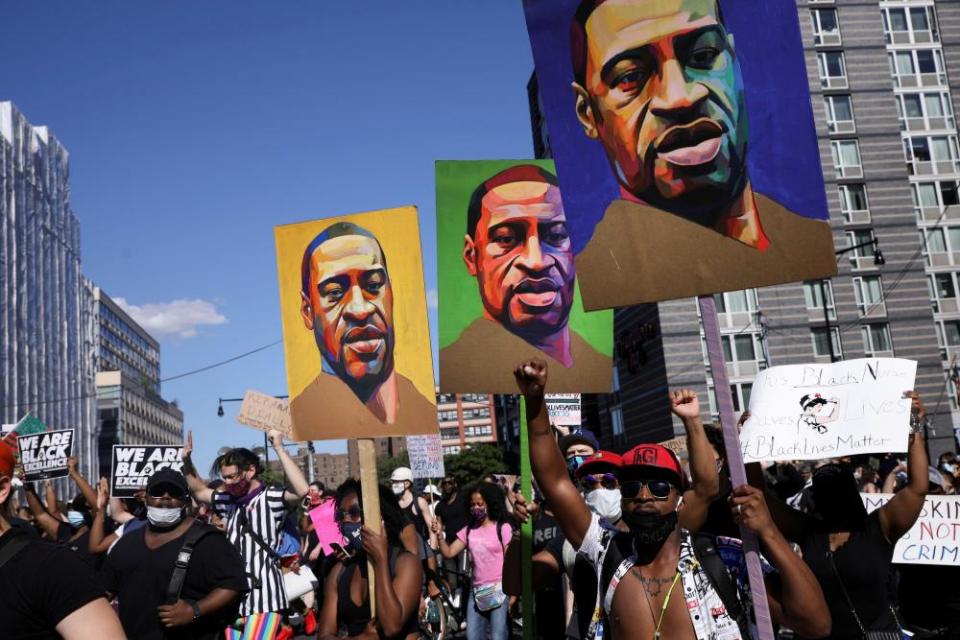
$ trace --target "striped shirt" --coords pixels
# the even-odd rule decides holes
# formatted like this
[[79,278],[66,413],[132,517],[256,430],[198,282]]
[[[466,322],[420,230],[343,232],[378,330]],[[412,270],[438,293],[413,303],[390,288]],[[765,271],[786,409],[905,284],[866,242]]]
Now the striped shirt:
[[[250,583],[250,590],[241,604],[240,616],[248,616],[252,614],[283,611],[288,605],[278,561],[271,557],[254,539],[250,531],[256,532],[270,549],[276,550],[281,539],[281,530],[286,514],[286,506],[284,500],[284,487],[269,486],[244,506],[237,505],[228,493],[217,491],[213,493],[213,506],[216,512],[227,519],[226,535],[239,553],[245,564],[245,572]],[[245,511],[248,525],[242,527],[240,508]]]

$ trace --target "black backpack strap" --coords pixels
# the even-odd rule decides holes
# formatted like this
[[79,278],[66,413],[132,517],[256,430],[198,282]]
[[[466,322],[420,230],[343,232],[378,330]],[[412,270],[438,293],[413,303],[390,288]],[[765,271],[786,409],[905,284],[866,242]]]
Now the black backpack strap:
[[25,534],[15,536],[12,540],[8,542],[0,552],[0,569],[24,548],[29,544],[30,540],[29,536]]
[[260,534],[254,531],[248,520],[246,509],[242,506],[238,505],[238,512],[237,516],[241,532],[249,535],[258,546],[267,553],[269,557],[275,561],[279,561],[281,557],[277,551],[266,543]]
[[200,539],[211,533],[220,532],[216,529],[203,524],[195,520],[184,536],[182,544],[177,556],[172,576],[166,592],[166,603],[176,602],[180,597],[190,560],[196,546]]
[[738,589],[726,566],[715,547],[713,537],[706,534],[691,534],[691,542],[697,559],[711,581],[729,614],[736,622],[743,636],[749,638],[749,622],[739,595]]

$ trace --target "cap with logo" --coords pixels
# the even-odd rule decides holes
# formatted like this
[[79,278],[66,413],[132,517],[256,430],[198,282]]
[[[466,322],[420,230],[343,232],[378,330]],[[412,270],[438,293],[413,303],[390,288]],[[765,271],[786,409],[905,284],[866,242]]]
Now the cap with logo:
[[662,478],[670,481],[680,488],[685,488],[685,474],[679,459],[673,451],[659,444],[640,444],[621,455],[622,462],[618,475],[621,481],[636,478]]
[[622,457],[618,454],[612,452],[600,450],[586,459],[577,469],[575,474],[578,478],[582,478],[588,474],[598,476],[608,473],[616,473],[620,468],[622,464]]

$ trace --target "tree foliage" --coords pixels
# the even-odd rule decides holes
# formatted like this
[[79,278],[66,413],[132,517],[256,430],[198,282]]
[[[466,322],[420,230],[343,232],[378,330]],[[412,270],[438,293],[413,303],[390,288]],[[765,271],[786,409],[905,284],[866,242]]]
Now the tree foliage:
[[447,474],[455,477],[460,488],[479,480],[486,474],[491,473],[496,474],[507,473],[508,469],[504,461],[502,451],[494,445],[484,444],[464,449],[460,453],[444,456],[444,467]]
[[381,484],[389,484],[390,477],[393,471],[399,467],[410,467],[408,453],[404,450],[399,455],[393,456],[389,456],[377,457],[377,469],[378,479]]

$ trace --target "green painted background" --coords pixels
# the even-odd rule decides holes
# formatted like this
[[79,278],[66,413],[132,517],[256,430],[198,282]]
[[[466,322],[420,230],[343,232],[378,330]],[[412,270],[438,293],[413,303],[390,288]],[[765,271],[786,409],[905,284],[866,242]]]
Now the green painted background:
[[[467,326],[482,315],[483,309],[476,280],[467,271],[462,258],[463,241],[466,230],[467,210],[472,193],[479,184],[501,171],[515,165],[532,163],[555,174],[553,160],[485,160],[481,161],[436,161],[436,195],[439,316],[439,344],[440,350],[453,343]],[[613,346],[613,310],[606,310],[589,313],[583,312],[578,281],[569,322],[570,327],[602,354],[612,356]]]

